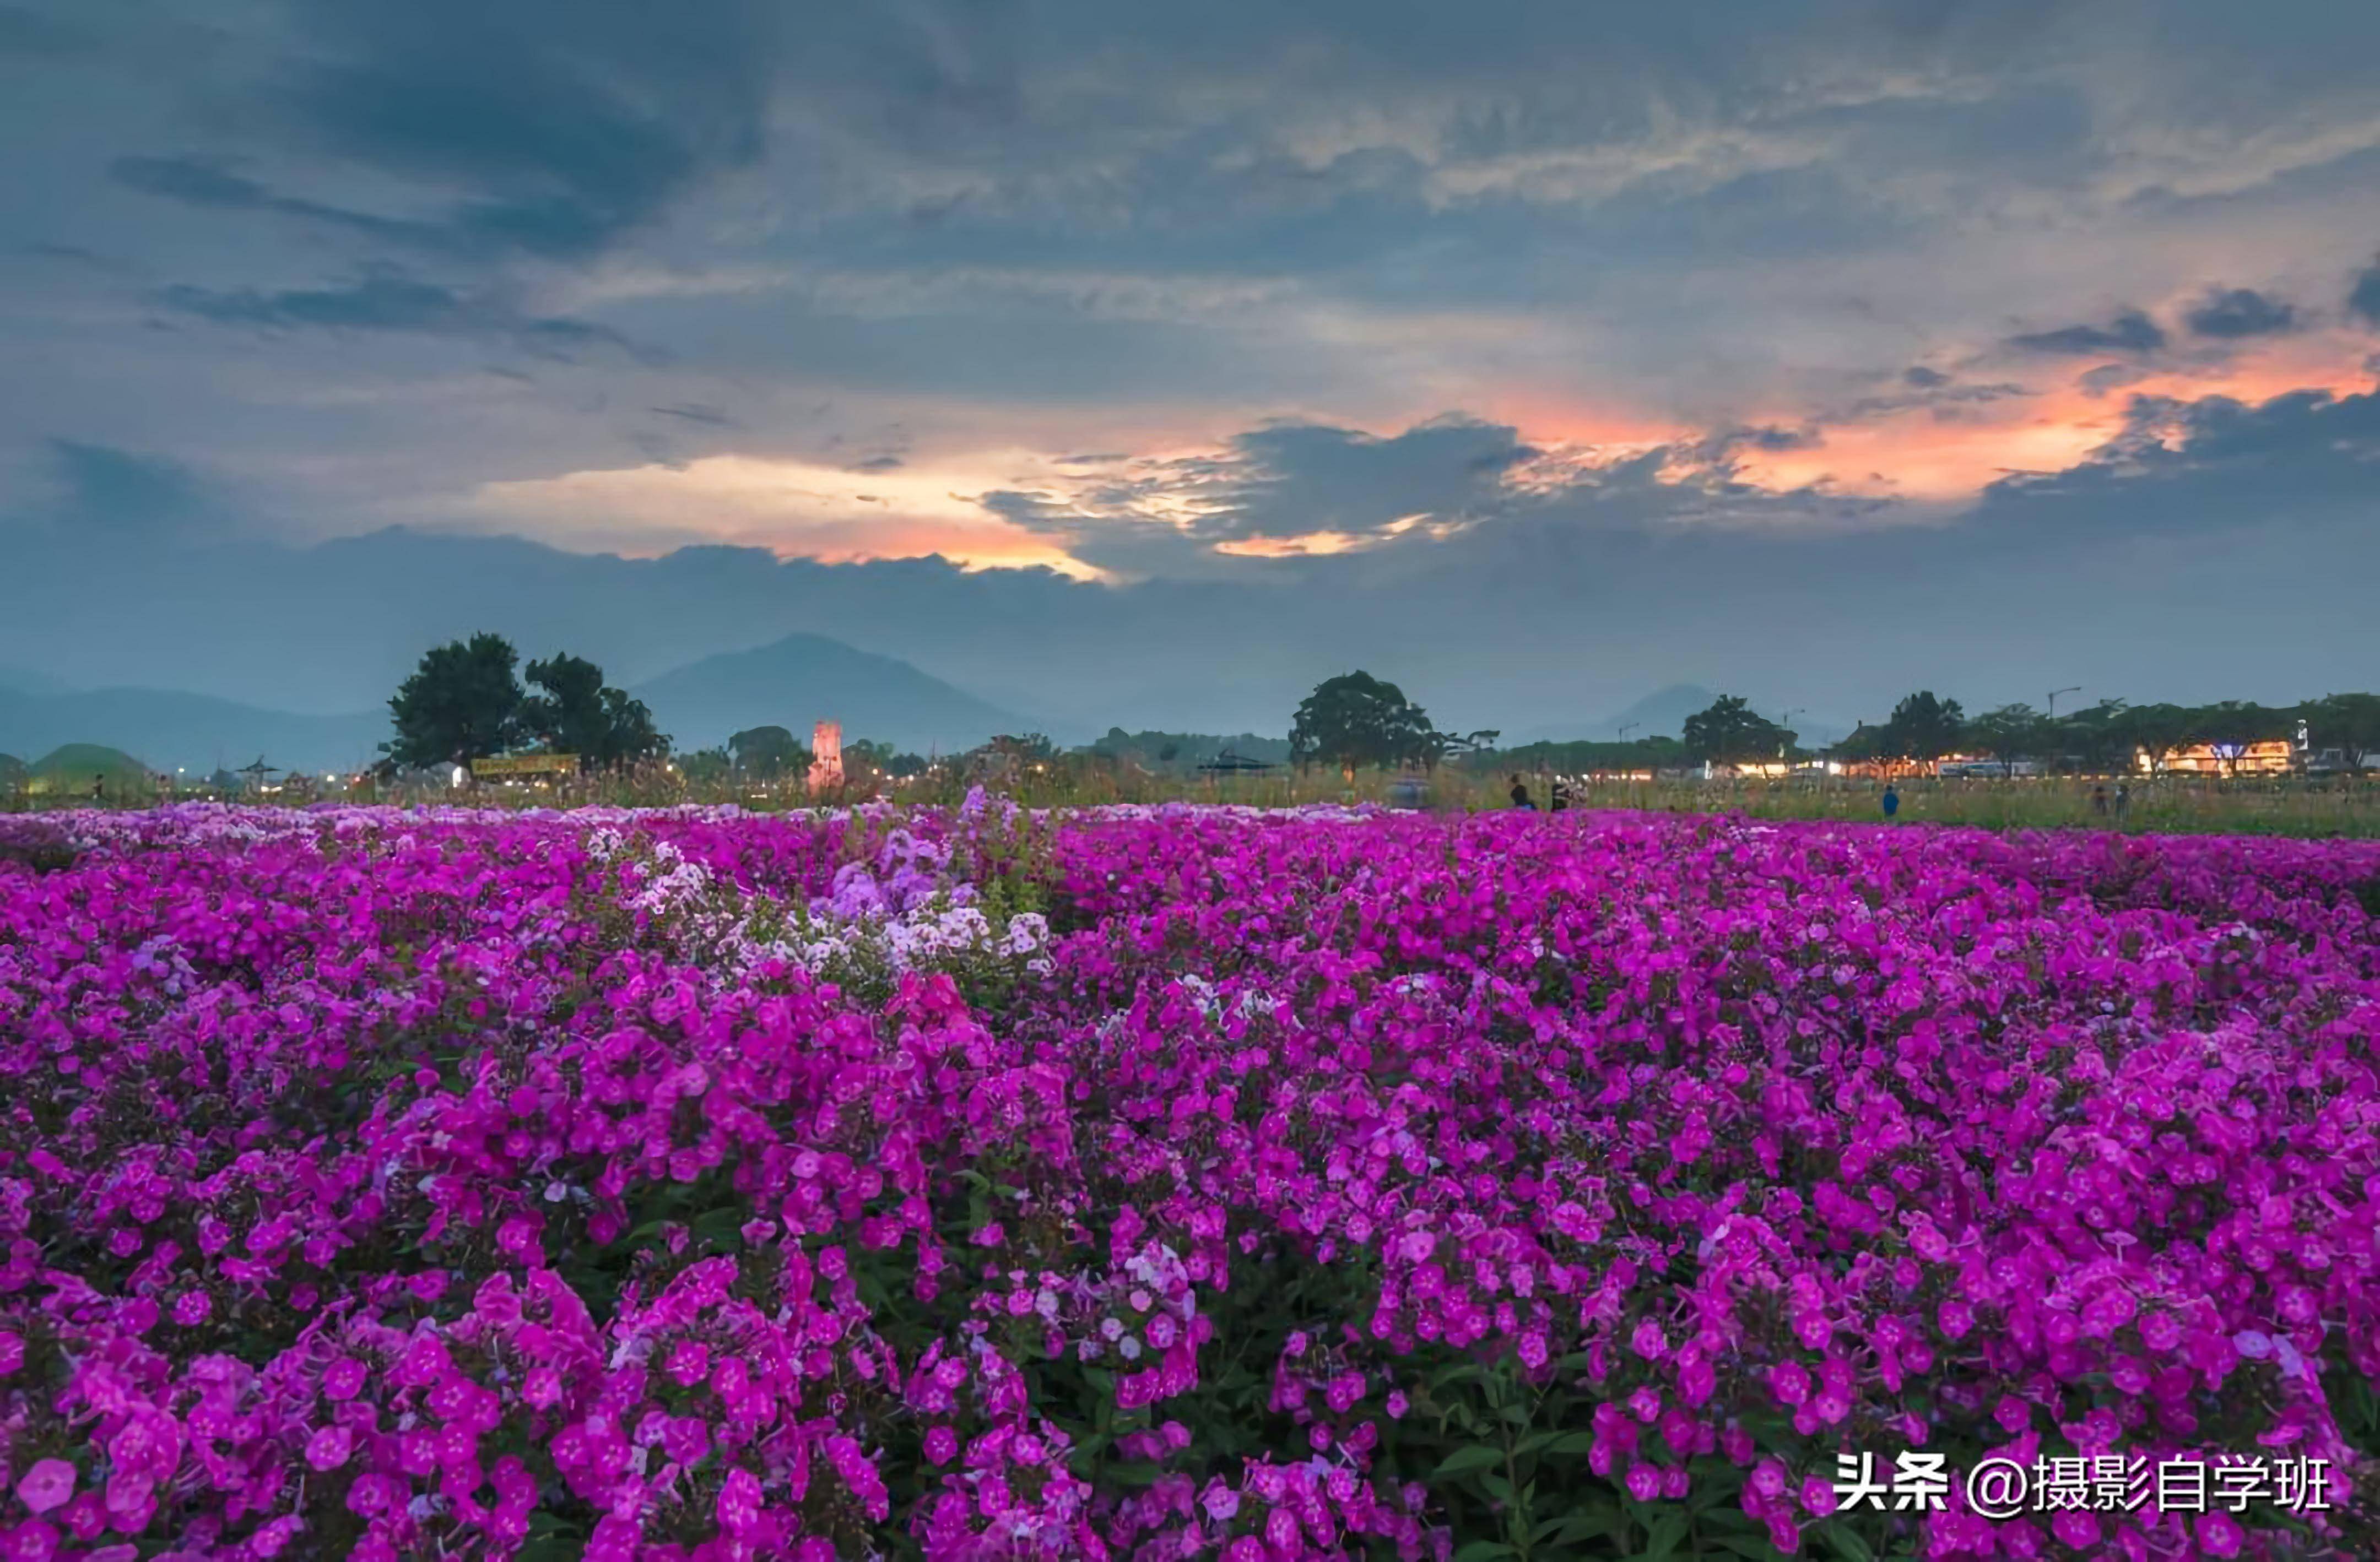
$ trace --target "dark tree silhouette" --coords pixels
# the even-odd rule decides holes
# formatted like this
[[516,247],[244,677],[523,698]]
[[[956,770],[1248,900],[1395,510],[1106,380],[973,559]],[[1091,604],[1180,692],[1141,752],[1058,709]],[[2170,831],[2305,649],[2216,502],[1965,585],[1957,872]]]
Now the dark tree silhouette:
[[395,733],[381,747],[400,767],[462,763],[503,752],[519,739],[523,693],[516,673],[518,655],[500,635],[484,633],[432,648],[389,702]]

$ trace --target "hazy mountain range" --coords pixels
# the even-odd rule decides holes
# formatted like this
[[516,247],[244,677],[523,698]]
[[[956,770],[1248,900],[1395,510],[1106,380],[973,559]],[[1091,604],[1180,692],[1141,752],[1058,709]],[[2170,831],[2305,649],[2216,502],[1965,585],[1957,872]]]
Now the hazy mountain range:
[[[1041,730],[1063,745],[1092,736],[956,687],[897,658],[868,652],[823,636],[796,634],[751,650],[711,655],[631,686],[681,751],[720,745],[739,729],[766,724],[783,725],[806,741],[814,720],[840,720],[846,741],[868,737],[918,753],[964,751],[998,733]],[[280,710],[191,692],[129,687],[76,690],[47,675],[0,667],[0,750],[33,759],[68,744],[102,744],[138,756],[153,768],[203,774],[263,757],[276,766],[307,770],[348,770],[371,762],[390,728],[384,708],[322,716]],[[1612,736],[1626,723],[1632,736],[1679,733],[1684,718],[1716,697],[1698,684],[1664,687],[1607,720],[1553,725],[1504,737],[1505,744]]]
[[[896,659],[866,653],[824,637],[795,634],[754,650],[708,657],[631,688],[682,750],[720,745],[736,730],[764,724],[783,725],[804,739],[817,719],[839,720],[847,739],[872,738],[918,752],[964,750],[1001,732],[1021,733],[1036,725],[1026,717],[961,691]],[[33,759],[65,744],[97,743],[135,754],[154,768],[200,774],[263,757],[276,766],[310,770],[350,769],[370,762],[390,729],[385,709],[322,716],[271,709],[193,693],[148,688],[70,689],[58,683],[0,669],[0,750]]]

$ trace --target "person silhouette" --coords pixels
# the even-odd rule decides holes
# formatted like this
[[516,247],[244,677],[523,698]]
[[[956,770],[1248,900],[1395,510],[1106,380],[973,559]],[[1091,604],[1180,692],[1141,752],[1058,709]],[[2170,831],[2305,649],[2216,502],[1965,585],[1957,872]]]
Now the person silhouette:
[[1536,806],[1520,774],[1516,773],[1511,777],[1512,784],[1509,795],[1514,807],[1535,811]]
[[1888,820],[1896,817],[1900,803],[1896,784],[1888,782],[1882,795],[1881,804],[1883,814]]

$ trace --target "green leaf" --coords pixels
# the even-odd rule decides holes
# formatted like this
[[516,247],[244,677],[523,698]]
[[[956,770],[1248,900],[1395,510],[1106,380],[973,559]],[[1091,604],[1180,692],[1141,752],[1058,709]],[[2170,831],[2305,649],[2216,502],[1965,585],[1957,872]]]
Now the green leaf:
[[1588,1453],[1594,1445],[1594,1434],[1588,1431],[1573,1431],[1554,1435],[1540,1450],[1548,1457],[1567,1457]]
[[1482,1539],[1472,1541],[1455,1550],[1451,1562],[1488,1562],[1516,1555],[1514,1547],[1504,1542]]
[[1690,1528],[1690,1519],[1683,1513],[1671,1509],[1661,1512],[1651,1520],[1646,1550],[1640,1555],[1649,1562],[1664,1562],[1677,1554],[1679,1544],[1685,1539]]
[[1847,1524],[1839,1522],[1823,1526],[1818,1532],[1851,1562],[1875,1562],[1875,1553],[1863,1535]]
[[1455,1450],[1440,1462],[1431,1478],[1434,1482],[1452,1476],[1494,1466],[1501,1462],[1503,1456],[1501,1449],[1489,1446],[1475,1444]]

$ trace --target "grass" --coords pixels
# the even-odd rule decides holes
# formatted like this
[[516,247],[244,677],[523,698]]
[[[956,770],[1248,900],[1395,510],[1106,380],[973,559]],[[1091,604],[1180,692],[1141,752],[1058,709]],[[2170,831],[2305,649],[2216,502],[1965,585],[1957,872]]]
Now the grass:
[[[2095,813],[2091,793],[2103,783],[2088,780],[1914,781],[1899,783],[1901,822],[1951,824],[1994,829],[2094,828],[2152,833],[2268,834],[2309,838],[2380,838],[2380,781],[2217,781],[2173,778],[2131,783],[2130,805],[2123,819]],[[1352,787],[1334,772],[1195,780],[1141,775],[1062,763],[1018,777],[1005,791],[1027,805],[1057,807],[1185,801],[1269,806],[1359,801],[1387,803],[1394,776],[1361,773]],[[1770,819],[1881,821],[1879,782],[1834,779],[1824,781],[1608,781],[1580,788],[1578,807],[1730,814]],[[496,786],[399,796],[368,790],[330,794],[351,801],[466,802],[497,806],[647,805],[735,803],[759,812],[802,807],[811,801],[796,781],[774,785],[695,784],[666,775],[634,779],[591,778],[556,786]],[[1508,807],[1506,777],[1446,769],[1430,781],[1427,806],[1451,812]],[[963,777],[941,776],[885,785],[883,795],[919,804],[955,804],[970,784]],[[88,796],[48,797],[18,790],[0,794],[0,812],[89,805]],[[144,806],[163,798],[125,793],[111,784],[108,806]],[[1531,776],[1531,792],[1543,802],[1546,786]],[[261,801],[293,803],[314,800],[284,794]]]

